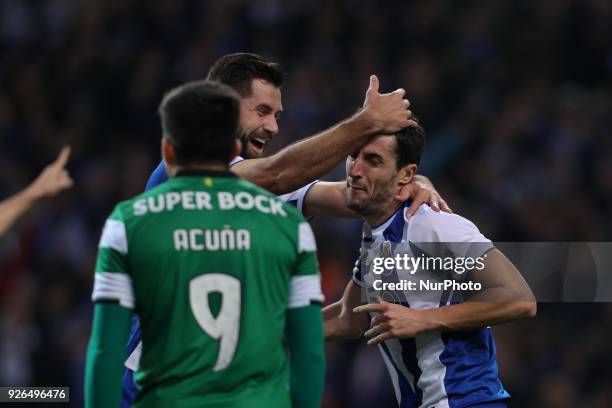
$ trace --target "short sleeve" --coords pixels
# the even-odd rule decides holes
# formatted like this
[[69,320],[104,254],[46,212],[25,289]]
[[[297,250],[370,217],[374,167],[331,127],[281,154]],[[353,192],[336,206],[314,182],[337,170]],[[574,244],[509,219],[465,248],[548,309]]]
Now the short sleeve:
[[236,164],[241,162],[245,160],[242,156],[236,156],[230,161],[229,166],[230,167],[234,166]]
[[304,202],[306,197],[312,186],[318,182],[318,180],[316,180],[299,189],[289,193],[282,195],[278,196],[279,199],[290,204],[295,206],[302,214],[303,212]]
[[307,222],[301,222],[298,227],[298,246],[297,263],[291,281],[290,293],[289,297],[288,308],[296,308],[308,306],[314,303],[323,303],[324,297],[321,288],[321,282],[316,253],[316,243],[314,235],[310,226]]
[[96,265],[92,298],[93,302],[110,301],[116,301],[122,306],[130,309],[134,309],[134,298],[132,280],[127,268],[128,243],[125,224],[122,218],[119,208],[116,207],[104,226],[100,240]]
[[494,247],[493,243],[481,233],[475,225],[467,219],[456,214],[438,213],[428,209],[420,210],[411,218],[409,233],[410,241],[420,247],[425,243],[440,244],[426,246],[430,250],[424,251],[430,255],[478,258]]

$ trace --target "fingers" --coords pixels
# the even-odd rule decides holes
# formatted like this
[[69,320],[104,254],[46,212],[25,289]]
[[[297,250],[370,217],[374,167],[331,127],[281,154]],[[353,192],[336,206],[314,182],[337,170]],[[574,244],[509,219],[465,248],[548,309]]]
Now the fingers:
[[439,200],[440,209],[445,212],[452,214],[453,214],[453,210],[449,207],[445,200],[444,201],[441,197]]
[[405,89],[401,88],[399,88],[394,91],[391,93],[396,94],[403,98],[404,97],[406,93]]
[[387,331],[383,333],[368,341],[367,343],[369,346],[381,343],[385,341],[394,337],[389,331]]
[[432,194],[430,199],[429,202],[430,207],[436,212],[440,212],[440,206],[438,200],[438,198],[434,195]]
[[60,153],[57,158],[52,164],[53,167],[57,167],[62,168],[66,165],[70,156],[71,150],[70,146],[64,146],[60,152]]
[[370,323],[370,328],[376,327],[375,326],[387,321],[388,318],[384,315],[383,314],[379,314],[372,319]]
[[66,170],[63,170],[62,175],[61,173],[60,184],[61,188],[64,189],[72,187],[74,182],[73,181],[69,174]]
[[386,323],[382,323],[373,327],[365,332],[364,335],[366,337],[372,337],[388,331],[390,328],[388,324]]
[[375,75],[371,75],[370,77],[370,81],[369,86],[367,91],[368,95],[370,93],[378,93],[379,89],[379,80],[377,76]]
[[387,308],[388,307],[386,303],[375,303],[371,304],[368,304],[355,307],[353,310],[354,313],[373,312],[384,312]]
[[410,219],[414,215],[421,205],[429,200],[429,192],[421,188],[413,198],[412,203],[407,211],[406,210],[405,217],[406,219]]

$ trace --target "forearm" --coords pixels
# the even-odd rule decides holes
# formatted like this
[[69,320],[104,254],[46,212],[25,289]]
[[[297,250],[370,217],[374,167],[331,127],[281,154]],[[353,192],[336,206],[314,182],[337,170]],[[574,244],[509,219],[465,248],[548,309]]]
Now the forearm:
[[331,217],[360,218],[358,214],[347,207],[346,202],[346,182],[325,182],[321,181],[313,185],[306,196],[303,213],[308,216],[323,217]]
[[353,314],[353,308],[361,304],[361,289],[353,281],[349,281],[342,296],[341,300],[324,308],[323,311],[325,339],[351,339],[360,338],[367,328],[369,323],[366,314]]
[[324,335],[325,339],[329,339],[341,337],[338,335],[339,329],[339,321],[338,316],[340,315],[342,308],[341,302],[338,301],[323,308],[322,312],[324,321]]
[[329,172],[351,153],[365,143],[376,131],[371,122],[364,119],[357,113],[352,117],[319,134],[299,141],[266,158],[243,161],[232,167],[232,171],[244,178],[276,194],[284,194],[295,190],[314,180],[323,176]]
[[29,187],[12,196],[0,203],[0,237],[4,236],[4,235],[20,217],[28,211],[37,200],[38,198]]
[[116,304],[95,304],[94,317],[92,328],[92,333],[88,348],[85,377],[85,407],[118,407],[121,399],[121,380],[123,372],[123,363],[125,359],[125,348],[129,331],[129,324],[131,316],[131,311]]
[[506,302],[489,302],[469,301],[458,304],[445,306],[437,308],[422,310],[423,316],[423,321],[427,322],[427,331],[446,331],[469,330],[477,329],[482,327],[495,325],[506,322],[535,316],[537,307],[535,302],[524,301]]
[[303,308],[289,309],[287,315],[286,335],[289,352],[290,380],[290,389],[292,406],[297,408],[320,407],[324,386],[325,366],[325,359],[323,343],[322,316],[320,306],[312,305]]

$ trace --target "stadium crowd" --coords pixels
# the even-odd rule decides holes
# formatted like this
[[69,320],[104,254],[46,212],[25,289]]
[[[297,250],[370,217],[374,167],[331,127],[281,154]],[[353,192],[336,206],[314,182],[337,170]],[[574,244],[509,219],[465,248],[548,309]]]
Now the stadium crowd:
[[[378,73],[384,91],[405,87],[414,111],[429,134],[420,172],[429,177],[454,211],[472,220],[493,241],[611,241],[612,233],[612,140],[607,137],[612,128],[612,38],[609,34],[612,4],[604,0],[567,0],[467,2],[432,0],[426,2],[312,1],[152,1],[118,0],[85,2],[5,0],[0,7],[0,200],[25,187],[66,143],[73,148],[68,166],[75,187],[35,209],[0,241],[0,385],[70,385],[73,407],[82,401],[84,362],[92,311],[90,298],[97,242],[104,220],[116,202],[139,193],[159,159],[159,118],[155,112],[164,92],[179,83],[204,77],[211,63],[222,54],[238,51],[254,51],[282,64],[287,73],[281,132],[273,141],[271,150],[327,127],[359,107],[370,73]],[[513,396],[510,407],[612,407],[611,304],[541,304],[536,319],[495,328],[502,381]],[[392,387],[376,349],[366,347],[363,342],[335,342],[328,346],[328,374],[324,403],[326,407],[394,406]],[[312,220],[319,244],[319,258],[328,302],[338,298],[350,273],[360,239],[359,221],[323,221]],[[343,179],[345,170],[340,165],[328,179]]]

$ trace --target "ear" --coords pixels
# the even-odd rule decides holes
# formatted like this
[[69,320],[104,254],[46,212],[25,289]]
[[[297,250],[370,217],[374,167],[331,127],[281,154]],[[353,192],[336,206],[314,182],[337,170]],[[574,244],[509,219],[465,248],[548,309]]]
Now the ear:
[[169,140],[165,137],[163,137],[161,143],[161,150],[162,158],[167,168],[170,167],[176,166],[176,152],[173,146]]
[[401,187],[403,187],[411,182],[417,170],[417,165],[415,164],[408,164],[401,168],[398,173],[399,177],[398,182]]

